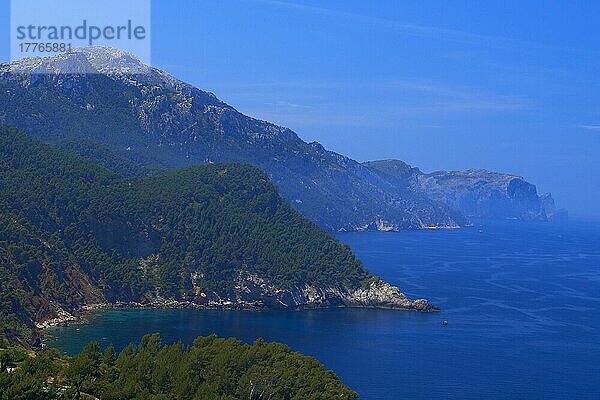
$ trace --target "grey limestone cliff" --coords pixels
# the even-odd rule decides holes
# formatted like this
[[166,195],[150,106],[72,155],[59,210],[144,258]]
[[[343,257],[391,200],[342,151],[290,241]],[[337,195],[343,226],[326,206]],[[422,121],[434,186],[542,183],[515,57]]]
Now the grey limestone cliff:
[[523,220],[543,220],[566,217],[566,211],[557,209],[550,194],[538,194],[536,186],[519,176],[479,169],[470,169],[462,171],[438,171],[430,173],[425,173],[399,160],[383,160],[370,162],[363,164],[393,184],[420,193],[432,200],[446,204],[470,218],[514,219]]

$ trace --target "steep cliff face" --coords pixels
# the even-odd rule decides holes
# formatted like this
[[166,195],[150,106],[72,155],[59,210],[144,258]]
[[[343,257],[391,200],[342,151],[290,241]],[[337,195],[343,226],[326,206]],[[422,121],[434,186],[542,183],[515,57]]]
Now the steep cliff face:
[[209,294],[208,304],[220,305],[227,304],[234,306],[264,308],[262,307],[292,309],[328,307],[342,307],[383,308],[399,309],[421,311],[436,311],[437,308],[424,299],[410,300],[397,288],[379,279],[374,278],[359,287],[351,288],[341,285],[328,285],[321,287],[313,285],[295,286],[287,289],[270,283],[256,274],[240,274],[236,280],[236,293],[233,299],[211,299]]
[[440,171],[429,174],[419,174],[415,176],[415,184],[417,188],[425,193],[428,197],[451,205],[470,217],[481,218],[510,218],[524,220],[548,219],[542,198],[538,195],[535,185],[525,181],[522,177],[483,170],[467,170],[465,171]]
[[564,209],[558,208],[556,207],[555,202],[550,193],[545,193],[540,196],[542,209],[547,218],[551,220],[563,220],[568,218],[568,211]]
[[468,217],[479,218],[492,218],[530,220],[545,220],[551,218],[566,217],[566,211],[556,209],[550,194],[538,195],[536,186],[518,176],[484,170],[446,171],[438,171],[430,173],[425,173],[398,160],[382,160],[363,164],[393,185],[420,193],[430,199],[447,205],[459,211]]
[[[211,162],[241,162],[253,164],[264,170],[296,209],[329,231],[342,231],[386,228],[393,230],[429,227],[453,227],[463,225],[466,221],[464,217],[450,208],[411,191],[399,191],[368,168],[349,158],[327,150],[317,143],[306,143],[289,129],[245,116],[213,95],[178,80],[167,73],[143,64],[130,54],[111,48],[93,47],[46,59],[27,59],[16,63],[0,65],[0,121],[12,125],[37,138],[68,148],[112,168],[122,168],[124,173],[142,173],[133,163],[154,171]],[[75,69],[82,74],[62,74]]]

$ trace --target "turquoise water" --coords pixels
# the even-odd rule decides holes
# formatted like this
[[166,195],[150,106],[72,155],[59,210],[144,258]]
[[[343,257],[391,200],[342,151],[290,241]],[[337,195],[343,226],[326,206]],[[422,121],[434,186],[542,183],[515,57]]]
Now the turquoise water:
[[[188,343],[197,336],[213,333],[252,341],[257,337],[289,344],[293,349],[315,356],[365,399],[411,399],[434,398],[457,399],[600,399],[600,229],[593,223],[572,221],[562,224],[486,223],[474,229],[383,233],[352,233],[338,236],[351,246],[372,272],[399,286],[409,295],[425,297],[442,307],[443,312],[426,314],[385,310],[336,309],[295,312],[256,312],[181,310],[109,310],[94,314],[91,324],[50,329],[55,338],[49,343],[69,352],[79,351],[85,342],[92,339],[122,347],[149,332],[160,332],[166,342],[181,340]],[[450,321],[446,327],[441,324],[443,319]]]

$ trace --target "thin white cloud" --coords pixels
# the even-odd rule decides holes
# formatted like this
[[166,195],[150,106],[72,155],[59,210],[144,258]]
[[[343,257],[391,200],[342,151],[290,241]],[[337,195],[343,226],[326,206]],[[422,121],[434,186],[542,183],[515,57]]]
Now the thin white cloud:
[[292,9],[311,13],[316,15],[331,16],[339,19],[343,18],[347,20],[396,31],[411,36],[466,44],[481,45],[490,47],[514,49],[518,48],[533,49],[543,49],[580,54],[590,57],[595,54],[600,54],[599,51],[586,48],[577,48],[573,46],[559,46],[553,43],[542,43],[510,38],[501,36],[480,34],[461,30],[442,28],[432,26],[406,23],[379,17],[374,17],[353,13],[320,7],[311,6],[279,0],[254,0],[261,3],[283,8]]
[[600,130],[600,125],[584,124],[580,125],[575,126],[582,129],[591,130]]
[[[449,86],[439,82],[405,79],[348,82],[341,80],[313,81],[268,81],[237,84],[233,94],[239,98],[252,98],[254,112],[257,104],[263,104],[262,112],[288,114],[302,111],[296,118],[306,118],[315,121],[323,118],[314,119],[310,112],[326,111],[331,116],[344,112],[350,114],[350,118],[336,118],[336,124],[345,119],[350,123],[356,123],[356,115],[365,112],[372,100],[377,112],[389,117],[418,115],[436,113],[441,114],[454,113],[523,111],[535,108],[528,99],[518,95],[509,95],[493,93],[481,88],[471,87]],[[344,105],[338,108],[331,100],[348,91]],[[281,89],[312,88],[310,94],[296,92],[296,98],[290,98],[292,92]],[[357,100],[352,95],[359,87],[363,95]],[[212,88],[231,88],[230,84],[214,84]],[[383,97],[387,99],[387,106],[383,106],[377,100]],[[249,92],[240,88],[252,88]]]
[[[272,92],[277,92],[286,89],[296,88],[309,89],[316,91],[322,91],[333,90],[337,91],[349,89],[356,90],[357,88],[364,90],[380,91],[384,90],[389,93],[395,92],[399,93],[404,92],[410,92],[455,99],[461,99],[501,97],[491,94],[480,88],[465,86],[461,87],[457,86],[450,86],[440,82],[416,79],[398,79],[359,81],[355,81],[328,79],[326,80],[299,80],[277,81],[265,81],[226,83],[212,83],[210,87],[222,89],[239,88],[245,89],[249,88],[257,90],[252,94]],[[504,96],[506,99],[510,96]]]
[[368,16],[325,8],[306,5],[277,0],[257,0],[260,2],[271,5],[281,7],[312,13],[318,15],[330,16],[338,18],[343,18],[365,24],[398,31],[402,33],[414,36],[423,37],[470,44],[523,45],[528,43],[503,37],[479,34],[453,29],[448,29],[416,24],[404,23],[384,18]]
[[[476,96],[469,98],[448,98],[432,100],[425,100],[416,105],[409,100],[403,101],[395,101],[391,104],[374,103],[346,104],[342,107],[323,103],[312,106],[299,107],[283,102],[277,102],[278,106],[273,106],[274,103],[261,103],[252,102],[238,108],[243,112],[249,115],[295,129],[301,129],[305,127],[349,127],[380,128],[394,128],[416,118],[446,118],[451,115],[457,116],[485,115],[500,113],[522,112],[533,108],[527,101],[518,97],[506,96]],[[440,126],[430,123],[427,128],[440,128]]]
[[314,106],[310,105],[295,103],[283,100],[280,100],[273,103],[265,103],[268,105],[272,105],[276,107],[288,108],[295,109],[306,110],[310,110],[315,108]]

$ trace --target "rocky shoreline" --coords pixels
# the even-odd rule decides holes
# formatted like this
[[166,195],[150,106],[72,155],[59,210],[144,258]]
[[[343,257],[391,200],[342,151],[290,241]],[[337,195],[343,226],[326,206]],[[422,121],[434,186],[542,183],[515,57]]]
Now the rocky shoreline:
[[303,310],[308,309],[331,308],[366,308],[424,312],[436,312],[440,309],[424,299],[410,300],[397,288],[384,281],[377,279],[365,286],[354,289],[339,287],[317,288],[312,286],[296,287],[289,289],[276,289],[256,275],[247,275],[239,277],[236,283],[236,299],[222,298],[215,294],[211,296],[199,296],[200,301],[168,299],[157,296],[144,302],[128,301],[105,302],[83,305],[79,308],[69,312],[58,306],[56,308],[56,317],[36,322],[35,326],[40,329],[77,323],[85,322],[88,315],[94,310],[109,309],[183,309],[187,308],[200,309],[215,309],[261,311],[273,309]]

